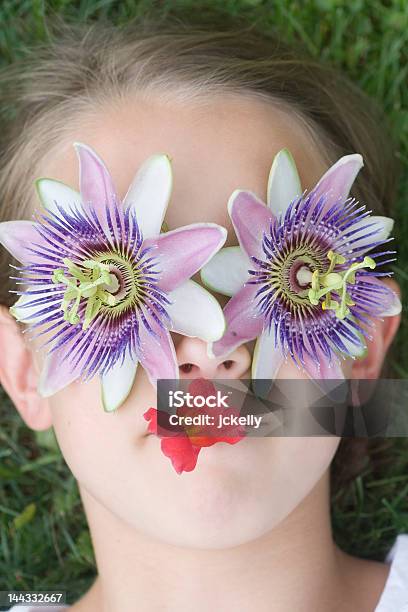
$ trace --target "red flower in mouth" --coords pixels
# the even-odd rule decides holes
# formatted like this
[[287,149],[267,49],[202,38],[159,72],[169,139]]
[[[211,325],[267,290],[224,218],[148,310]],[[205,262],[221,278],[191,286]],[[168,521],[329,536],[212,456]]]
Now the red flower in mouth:
[[[150,407],[143,415],[148,422],[147,432],[157,435],[161,440],[161,449],[164,455],[169,457],[177,473],[192,471],[196,466],[199,453],[202,448],[211,446],[218,442],[225,442],[232,444],[239,442],[246,434],[245,430],[241,425],[227,424],[218,427],[221,418],[228,417],[238,417],[240,412],[233,408],[209,408],[205,406],[198,408],[191,408],[184,405],[176,410],[177,417],[200,417],[204,420],[207,415],[212,421],[208,424],[171,426],[173,433],[168,435],[169,430],[161,426],[162,421],[168,424],[169,414]],[[216,394],[216,390],[211,381],[201,378],[192,381],[187,391],[194,397],[199,396],[208,397]]]

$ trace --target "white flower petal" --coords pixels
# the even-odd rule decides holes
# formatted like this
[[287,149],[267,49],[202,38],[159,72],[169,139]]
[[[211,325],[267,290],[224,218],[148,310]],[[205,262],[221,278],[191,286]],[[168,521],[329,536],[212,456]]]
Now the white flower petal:
[[172,320],[172,325],[171,330],[184,335],[192,337],[197,337],[207,342],[217,341],[222,336],[225,330],[225,319],[221,308],[217,300],[206,290],[197,283],[191,280],[188,280],[178,287],[169,293],[169,298],[173,303],[170,305],[166,305],[166,309]]
[[367,350],[366,341],[363,335],[354,328],[349,324],[347,319],[343,319],[343,324],[350,332],[354,336],[358,336],[360,342],[359,346],[347,338],[342,334],[340,334],[341,340],[345,346],[347,350],[347,352],[343,354],[347,357],[350,356],[356,358],[362,358],[366,354]]
[[121,406],[128,396],[132,388],[136,374],[138,362],[135,362],[127,352],[122,366],[120,358],[109,371],[105,375],[101,375],[101,394],[103,406],[106,412],[112,412]]
[[228,296],[234,295],[243,285],[249,278],[248,269],[252,267],[250,260],[244,251],[238,246],[226,247],[217,252],[207,264],[201,269],[201,278],[204,284],[212,290]]
[[36,296],[23,294],[19,298],[9,310],[13,317],[18,321],[29,324],[33,324],[41,320],[44,316],[35,317],[36,313],[40,311],[46,307],[46,304],[38,304],[31,306],[27,306],[28,303],[40,297],[44,297],[45,294],[41,294],[40,296]]
[[35,185],[37,190],[38,195],[44,207],[58,216],[60,216],[56,203],[68,212],[72,208],[79,208],[81,204],[81,197],[80,193],[74,190],[67,185],[60,181],[46,178],[40,178],[35,181]]
[[375,317],[394,316],[400,314],[402,307],[400,299],[396,292],[392,289],[380,278],[369,275],[362,280],[360,292],[363,299],[370,299]]
[[288,149],[283,149],[278,152],[273,161],[268,180],[267,195],[267,205],[275,216],[285,212],[294,198],[301,195],[302,191],[300,179],[294,159]]
[[125,208],[131,206],[136,214],[137,221],[145,239],[158,235],[163,221],[172,190],[173,182],[171,162],[169,157],[164,154],[158,154],[150,157],[145,161],[139,169],[124,199],[124,204]]
[[397,294],[393,291],[393,297],[389,304],[387,306],[380,314],[380,316],[394,316],[400,314],[402,310],[402,304],[400,299]]
[[[351,247],[354,249],[358,248],[361,249],[375,242],[379,242],[387,239],[393,230],[394,220],[391,218],[383,216],[367,216],[367,217],[349,227],[349,229],[354,233],[349,237],[352,242]],[[377,232],[374,234],[371,232]]]
[[258,338],[256,342],[252,362],[252,387],[255,394],[261,397],[267,397],[274,379],[275,379],[283,362],[283,356],[279,346],[275,348],[275,342],[274,333],[269,333],[265,330]]

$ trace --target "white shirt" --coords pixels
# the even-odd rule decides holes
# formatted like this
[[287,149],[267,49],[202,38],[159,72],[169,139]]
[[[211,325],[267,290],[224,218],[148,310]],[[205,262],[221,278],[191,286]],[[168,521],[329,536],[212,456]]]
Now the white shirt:
[[408,535],[399,535],[387,556],[386,562],[391,562],[391,569],[384,589],[376,608],[374,612],[408,612]]
[[[386,562],[391,564],[390,571],[384,589],[377,606],[373,612],[408,612],[408,535],[399,535],[387,556]],[[57,606],[53,607],[47,606],[13,606],[8,612],[58,612],[68,608],[68,606]]]

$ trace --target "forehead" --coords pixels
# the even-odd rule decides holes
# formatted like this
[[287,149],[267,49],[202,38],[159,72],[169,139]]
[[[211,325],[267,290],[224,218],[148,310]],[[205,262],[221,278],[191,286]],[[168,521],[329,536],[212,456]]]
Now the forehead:
[[[311,138],[294,115],[262,100],[239,95],[223,94],[204,99],[187,102],[176,98],[164,101],[157,95],[148,99],[135,96],[100,107],[79,118],[69,130],[60,147],[43,164],[40,175],[61,180],[78,190],[78,163],[71,143],[79,141],[91,146],[105,162],[112,175],[119,197],[123,198],[132,179],[138,168],[146,158],[155,153],[167,153],[172,160],[173,174],[173,191],[166,218],[169,229],[200,221],[216,222],[231,229],[226,207],[229,196],[236,189],[249,189],[265,201],[268,175],[274,155],[282,148],[287,147],[294,156],[300,175],[303,189],[311,189],[326,168]],[[231,234],[228,242],[235,242]]]

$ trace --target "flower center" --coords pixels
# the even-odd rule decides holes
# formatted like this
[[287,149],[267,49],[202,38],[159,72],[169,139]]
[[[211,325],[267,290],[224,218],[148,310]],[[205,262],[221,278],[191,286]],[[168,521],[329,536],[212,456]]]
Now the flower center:
[[302,289],[306,287],[311,284],[313,273],[309,267],[305,265],[301,264],[296,273],[296,280],[298,284]]
[[290,303],[294,306],[298,306],[310,304],[308,297],[308,291],[311,284],[313,272],[317,270],[323,271],[323,261],[320,253],[314,253],[311,249],[303,248],[299,248],[288,254],[282,258],[281,262],[274,262],[271,267],[270,280],[275,286],[280,288],[281,295]]
[[[118,316],[126,309],[141,305],[144,301],[151,302],[152,298],[160,299],[159,290],[154,290],[155,280],[154,273],[148,261],[143,261],[143,256],[132,262],[121,254],[112,252],[95,254],[93,258],[84,259],[79,266],[67,257],[62,260],[68,270],[60,268],[54,271],[52,278],[53,283],[66,285],[61,307],[64,313],[64,320],[74,325],[82,321],[82,329],[86,330],[101,310],[110,316]],[[81,303],[86,302],[86,306],[83,316],[78,313]]]
[[[367,267],[373,270],[376,266],[375,261],[370,257],[366,256],[362,262],[352,264],[348,269],[336,272],[332,271],[337,264],[341,265],[345,263],[346,259],[342,256],[330,250],[327,256],[330,262],[329,267],[326,272],[322,274],[317,269],[313,272],[311,280],[311,287],[308,292],[308,297],[312,305],[318,305],[321,298],[325,295],[325,298],[321,305],[323,310],[334,310],[337,318],[344,319],[350,312],[349,306],[355,305],[350,295],[347,291],[347,283],[355,284],[355,272],[359,269]],[[331,294],[332,290],[341,295],[340,302],[333,300]]]
[[112,307],[117,303],[117,299],[113,294],[117,292],[120,285],[116,274],[110,272],[110,268],[107,264],[90,259],[87,259],[82,262],[80,267],[73,262],[68,258],[64,258],[63,262],[68,268],[69,275],[66,275],[64,269],[58,269],[54,271],[52,281],[57,284],[64,284],[68,287],[65,291],[61,307],[64,313],[64,319],[72,324],[77,324],[80,320],[78,313],[81,298],[85,299],[87,304],[82,328],[85,330],[98,313],[103,303]]

